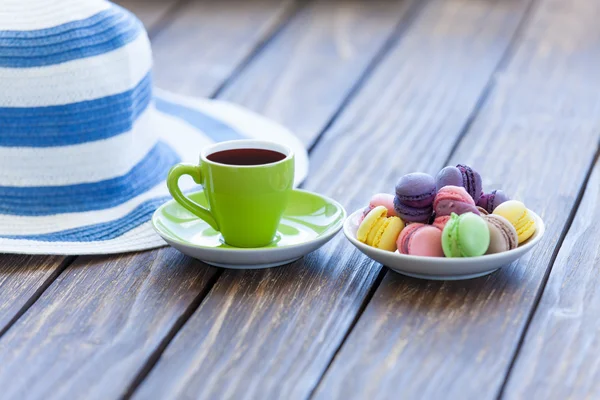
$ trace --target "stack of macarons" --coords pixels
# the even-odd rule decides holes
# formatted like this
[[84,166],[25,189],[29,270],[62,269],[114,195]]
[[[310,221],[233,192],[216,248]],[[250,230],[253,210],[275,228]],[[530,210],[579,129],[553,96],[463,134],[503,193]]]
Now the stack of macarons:
[[442,169],[435,178],[425,173],[412,173],[401,177],[395,188],[395,195],[383,193],[376,194],[372,197],[368,207],[364,210],[357,233],[358,240],[371,246],[390,251],[397,251],[403,254],[438,257],[472,257],[512,250],[531,237],[536,231],[535,218],[523,203],[510,199],[501,189],[484,193],[481,176],[469,166],[460,164],[455,167],[449,166]]

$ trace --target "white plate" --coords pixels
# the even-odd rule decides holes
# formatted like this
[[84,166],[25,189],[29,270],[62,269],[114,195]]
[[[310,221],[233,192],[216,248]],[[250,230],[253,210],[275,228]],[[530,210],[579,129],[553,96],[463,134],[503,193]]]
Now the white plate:
[[519,258],[532,249],[541,239],[545,230],[544,222],[538,215],[532,212],[536,222],[537,230],[533,236],[517,248],[506,252],[469,258],[455,258],[429,257],[406,255],[396,252],[392,252],[374,248],[356,240],[356,233],[363,210],[357,210],[344,222],[344,233],[351,243],[367,256],[397,272],[411,277],[434,280],[456,280],[476,278],[492,273],[503,266],[511,263]]

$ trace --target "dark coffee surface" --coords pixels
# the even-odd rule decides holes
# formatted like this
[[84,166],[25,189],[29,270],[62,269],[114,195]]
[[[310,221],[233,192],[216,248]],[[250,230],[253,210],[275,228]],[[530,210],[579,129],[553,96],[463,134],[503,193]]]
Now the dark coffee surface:
[[235,165],[260,165],[274,163],[285,159],[286,155],[282,153],[270,150],[262,149],[244,148],[246,149],[235,149],[216,152],[207,156],[208,160],[222,164]]

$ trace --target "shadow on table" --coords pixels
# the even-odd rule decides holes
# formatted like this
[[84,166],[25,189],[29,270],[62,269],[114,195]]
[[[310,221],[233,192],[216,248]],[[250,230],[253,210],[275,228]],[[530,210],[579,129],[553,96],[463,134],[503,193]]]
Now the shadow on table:
[[440,281],[426,280],[408,277],[394,272],[389,269],[377,293],[379,297],[386,298],[386,302],[392,302],[399,306],[406,306],[415,307],[428,312],[437,311],[451,312],[457,310],[467,308],[482,308],[490,307],[494,308],[493,304],[501,302],[501,297],[523,296],[524,284],[521,279],[520,269],[525,268],[524,263],[516,262],[486,276],[467,280],[449,281]]

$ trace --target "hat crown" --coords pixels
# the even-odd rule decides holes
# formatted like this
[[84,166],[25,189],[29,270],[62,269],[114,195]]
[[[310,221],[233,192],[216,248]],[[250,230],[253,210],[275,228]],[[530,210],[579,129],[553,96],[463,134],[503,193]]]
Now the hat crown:
[[86,182],[97,182],[123,175],[129,171],[158,145],[152,129],[144,129],[150,122],[152,103],[151,60],[150,44],[142,24],[133,14],[123,8],[106,1],[56,0],[3,0],[0,17],[0,187],[58,186]]
[[2,31],[10,30],[19,31],[29,31],[58,26],[68,22],[85,19],[99,12],[111,7],[111,3],[105,0],[2,0],[2,7],[0,7],[0,27]]
[[[152,57],[148,38],[141,22],[130,11],[106,1],[54,0],[26,0],[24,4],[19,0],[3,0],[9,2],[0,9],[0,86],[3,90],[0,94],[0,107],[16,107],[51,106],[78,102],[120,93],[145,77],[149,78]],[[32,12],[33,3],[41,3]]]
[[[44,254],[106,254],[161,246],[165,242],[151,229],[150,218],[157,207],[166,201],[168,192],[165,180],[170,168],[179,161],[196,162],[199,149],[212,142],[245,138],[272,139],[292,147],[301,166],[296,171],[297,183],[306,175],[307,155],[301,142],[285,129],[259,116],[223,102],[186,98],[160,91],[153,97],[151,79],[151,54],[149,41],[140,21],[123,8],[102,0],[0,0],[0,252]],[[196,187],[192,179],[182,179],[180,183],[185,192]]]

